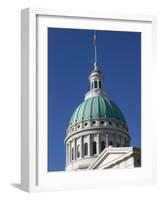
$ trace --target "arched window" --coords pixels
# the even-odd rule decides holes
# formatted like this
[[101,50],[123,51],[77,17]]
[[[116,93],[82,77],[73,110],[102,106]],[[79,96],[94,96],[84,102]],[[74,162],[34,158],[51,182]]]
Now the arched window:
[[125,141],[125,148],[127,145],[127,141],[125,137],[124,141],[125,139],[124,143]]
[[105,141],[101,141],[101,153],[105,148]]
[[99,88],[101,88],[101,81],[99,81]]
[[72,148],[72,152],[71,159],[74,160],[74,148]]
[[78,145],[77,148],[77,158],[81,157],[80,156],[80,145]]
[[97,88],[97,81],[94,81],[94,88]]
[[84,146],[84,154],[85,156],[88,155],[88,143],[85,143]]
[[94,140],[93,145],[93,154],[96,154],[97,152],[96,142]]
[[113,146],[113,142],[111,140],[109,144],[111,146]]
[[116,145],[118,146],[116,147],[120,147],[120,143],[118,141]]
[[137,159],[137,165],[140,165],[140,159]]

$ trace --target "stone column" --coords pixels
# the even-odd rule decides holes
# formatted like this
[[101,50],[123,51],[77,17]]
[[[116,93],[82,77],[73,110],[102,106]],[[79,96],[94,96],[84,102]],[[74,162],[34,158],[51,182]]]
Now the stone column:
[[71,161],[71,143],[69,141],[68,146],[68,163],[72,162]]
[[66,167],[68,164],[68,144],[66,142]]
[[97,155],[101,154],[100,153],[100,135],[101,134],[97,133],[97,144],[96,142],[97,146],[96,144],[97,148],[96,151],[97,149]]
[[113,134],[113,146],[116,147],[116,134]]
[[121,147],[123,147],[123,138],[124,137],[120,136],[121,142]]
[[74,160],[76,160],[77,147],[76,146],[76,139],[74,139]]
[[83,158],[83,136],[81,136],[80,141],[80,158]]
[[122,147],[121,141],[122,143],[121,139],[121,135],[119,136],[120,138],[120,147]]
[[88,151],[88,155],[91,156],[92,155],[91,148],[91,134],[89,134],[89,138]]
[[90,88],[93,89],[92,84],[93,86],[93,81],[91,81],[90,84]]
[[106,132],[106,147],[108,147],[109,146],[108,135]]

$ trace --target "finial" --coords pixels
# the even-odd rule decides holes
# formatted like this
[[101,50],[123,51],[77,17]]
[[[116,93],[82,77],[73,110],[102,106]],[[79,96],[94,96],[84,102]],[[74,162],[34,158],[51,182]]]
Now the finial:
[[98,66],[96,62],[94,64],[94,70],[97,71],[98,70]]

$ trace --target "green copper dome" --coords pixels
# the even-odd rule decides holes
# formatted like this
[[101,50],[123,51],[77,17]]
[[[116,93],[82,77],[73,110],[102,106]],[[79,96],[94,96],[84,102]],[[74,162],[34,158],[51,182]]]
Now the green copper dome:
[[75,123],[77,123],[84,120],[95,119],[107,118],[111,118],[119,120],[126,124],[125,118],[124,117],[118,106],[113,102],[107,98],[103,96],[95,96],[87,99],[77,107],[72,116],[70,121],[70,125],[72,125]]

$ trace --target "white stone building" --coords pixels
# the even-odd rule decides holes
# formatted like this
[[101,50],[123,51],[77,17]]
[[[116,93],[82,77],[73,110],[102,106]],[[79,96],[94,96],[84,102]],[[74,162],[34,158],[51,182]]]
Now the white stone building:
[[90,91],[86,94],[83,102],[77,107],[72,116],[67,130],[67,134],[65,139],[66,151],[66,164],[65,169],[66,171],[79,170],[93,170],[97,169],[120,168],[126,168],[141,167],[141,152],[140,148],[129,147],[130,145],[130,136],[126,122],[124,117],[121,111],[117,105],[113,102],[103,90],[102,87],[103,76],[97,65],[96,60],[96,44],[95,46],[95,59],[94,68],[92,72],[89,77],[90,83]]

